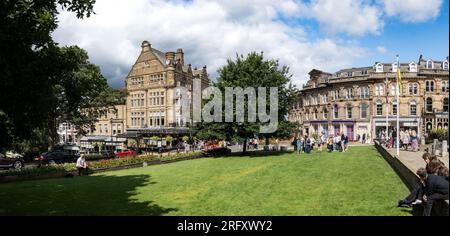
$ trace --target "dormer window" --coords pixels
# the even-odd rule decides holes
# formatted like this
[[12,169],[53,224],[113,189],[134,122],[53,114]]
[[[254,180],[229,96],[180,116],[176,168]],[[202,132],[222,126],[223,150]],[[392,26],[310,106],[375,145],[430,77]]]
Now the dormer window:
[[376,67],[375,70],[376,68],[376,72],[381,73],[379,72],[383,72],[383,65],[381,63],[377,63],[375,67]]
[[350,77],[354,76],[353,75],[353,72],[347,72],[347,76]]
[[448,61],[444,61],[442,66],[443,70],[449,70],[449,62]]
[[398,67],[397,63],[393,63],[392,66],[392,72],[397,72]]
[[415,62],[411,62],[409,65],[409,71],[412,72],[417,72],[417,64]]
[[433,61],[429,60],[428,60],[426,64],[426,68],[429,69],[433,69],[434,67]]

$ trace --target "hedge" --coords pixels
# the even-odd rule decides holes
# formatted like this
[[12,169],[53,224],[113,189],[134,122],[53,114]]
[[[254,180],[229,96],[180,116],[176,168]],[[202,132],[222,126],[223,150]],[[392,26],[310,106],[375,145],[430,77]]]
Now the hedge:
[[[88,162],[88,167],[90,170],[95,172],[96,169],[102,169],[118,167],[136,164],[141,164],[145,162],[150,162],[155,161],[162,162],[181,159],[186,158],[194,158],[203,157],[203,153],[182,153],[174,155],[158,157],[158,156],[131,157],[113,159],[106,159],[98,161],[92,162]],[[35,177],[43,175],[54,174],[67,174],[68,172],[75,171],[76,167],[75,163],[68,163],[64,164],[60,164],[54,165],[44,166],[37,168],[24,168],[20,170],[8,170],[0,173],[0,178],[8,176],[20,176]]]

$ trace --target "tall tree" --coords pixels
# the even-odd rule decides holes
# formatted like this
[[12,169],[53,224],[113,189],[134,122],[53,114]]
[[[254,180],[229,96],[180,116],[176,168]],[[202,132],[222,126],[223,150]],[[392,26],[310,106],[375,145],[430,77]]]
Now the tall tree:
[[[213,85],[220,89],[224,96],[226,87],[239,87],[244,88],[253,87],[258,97],[258,87],[278,87],[278,128],[276,132],[265,134],[259,133],[261,125],[267,125],[258,119],[257,122],[248,122],[248,96],[244,103],[245,114],[246,120],[242,123],[237,122],[227,123],[219,123],[209,124],[203,123],[197,125],[197,136],[200,137],[211,135],[212,137],[225,138],[228,140],[239,140],[246,143],[248,139],[257,136],[263,138],[268,142],[269,138],[286,138],[290,136],[295,126],[287,120],[288,109],[293,105],[293,95],[295,88],[290,81],[291,76],[287,66],[280,67],[278,60],[268,60],[264,59],[264,55],[253,52],[249,54],[245,58],[241,55],[236,57],[235,61],[228,59],[226,65],[219,69],[219,76],[217,82]],[[228,113],[232,112],[234,117],[236,117],[236,106],[233,106],[233,111],[222,109],[223,113],[222,117],[225,117],[225,112]],[[270,99],[268,95],[266,98],[266,104],[270,104]],[[246,152],[246,145],[244,145],[244,152]]]
[[118,93],[114,93],[107,85],[97,66],[90,64],[86,52],[76,47],[59,48],[50,35],[57,27],[57,16],[60,9],[76,13],[76,17],[81,18],[88,17],[93,13],[93,6],[96,0],[2,0],[0,4],[0,69],[2,73],[0,87],[0,147],[10,147],[15,143],[36,139],[36,135],[40,137],[50,137],[50,142],[54,142],[57,123],[62,120],[70,121],[80,126],[91,124],[96,112],[84,113],[88,107],[96,108],[109,103],[116,98]]

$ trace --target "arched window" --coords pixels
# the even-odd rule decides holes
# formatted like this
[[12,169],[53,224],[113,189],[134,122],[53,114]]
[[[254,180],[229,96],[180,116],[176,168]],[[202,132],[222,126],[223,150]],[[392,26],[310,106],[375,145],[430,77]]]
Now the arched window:
[[409,65],[409,71],[412,72],[417,72],[417,64],[415,62],[411,62]]
[[449,98],[444,98],[443,103],[443,112],[449,112]]
[[397,63],[393,63],[392,66],[392,72],[397,72],[398,67]]
[[442,70],[449,70],[449,62],[448,61],[444,61],[443,64],[442,68],[444,69]]
[[379,83],[380,84],[376,84],[375,88],[376,88],[375,94],[378,96],[383,96],[384,94],[384,92],[385,84]]
[[409,83],[408,85],[409,95],[417,95],[418,93],[418,84],[416,83]]
[[426,92],[434,92],[435,85],[434,81],[427,81],[425,82],[426,86]]
[[328,119],[328,109],[324,108],[323,113],[323,117],[325,120]]
[[375,67],[376,67],[375,70],[376,68],[376,72],[383,72],[383,64],[379,63],[377,63]]
[[391,83],[391,89],[390,94],[391,96],[395,96],[396,94],[396,89],[397,85],[396,87],[397,84],[395,83]]
[[428,112],[432,112],[433,108],[432,103],[432,97],[431,99],[430,97],[426,99],[426,111]]
[[338,119],[339,115],[339,108],[337,104],[336,103],[333,107],[333,109],[334,119]]
[[346,108],[347,114],[347,119],[351,119],[352,117],[352,108],[351,104],[348,104]]
[[442,92],[449,92],[449,81],[443,81],[442,84]]
[[397,114],[398,108],[397,110],[398,106],[397,102],[395,99],[392,104],[392,113],[393,115],[397,115]]
[[412,116],[416,116],[417,114],[417,105],[416,100],[415,102],[414,100],[410,102],[410,115]]
[[432,60],[428,60],[426,64],[426,68],[429,69],[433,69],[434,67],[433,61]]
[[368,87],[361,87],[360,90],[360,97],[363,99],[369,98],[369,91]]
[[360,118],[362,119],[366,119],[367,117],[367,111],[368,105],[366,103],[362,103],[360,106]]
[[376,114],[377,116],[381,116],[383,113],[383,105],[381,101],[379,99],[376,104]]

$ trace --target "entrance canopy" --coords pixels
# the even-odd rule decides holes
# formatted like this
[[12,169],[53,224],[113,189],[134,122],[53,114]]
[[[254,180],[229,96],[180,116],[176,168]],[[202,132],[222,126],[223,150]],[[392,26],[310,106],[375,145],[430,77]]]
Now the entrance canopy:
[[186,127],[163,127],[159,128],[143,128],[131,129],[127,129],[127,133],[119,134],[118,137],[125,138],[138,138],[151,136],[156,135],[156,136],[163,135],[178,135],[189,134],[190,129]]

